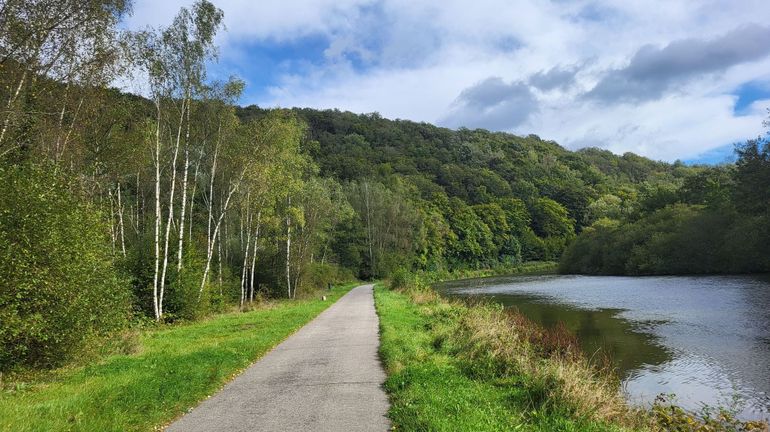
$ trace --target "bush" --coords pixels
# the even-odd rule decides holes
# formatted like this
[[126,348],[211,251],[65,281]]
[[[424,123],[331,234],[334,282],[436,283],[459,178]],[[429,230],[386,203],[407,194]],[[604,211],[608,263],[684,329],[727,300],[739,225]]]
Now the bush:
[[119,278],[114,266],[107,228],[97,208],[87,203],[82,194],[76,192],[69,178],[50,167],[28,165],[0,169],[0,323],[0,369],[7,370],[18,367],[47,367],[57,365],[78,353],[89,340],[121,327],[126,323],[130,309],[129,290],[126,283]]
[[335,285],[355,280],[355,277],[350,269],[340,267],[333,264],[312,263],[307,266],[304,272],[302,292],[306,293],[315,291],[319,289],[325,289],[330,285]]
[[184,250],[183,265],[181,272],[173,271],[171,280],[166,294],[168,301],[164,307],[165,319],[173,321],[177,319],[188,320],[197,320],[211,313],[211,289],[204,289],[201,293],[200,286],[204,263],[203,259],[192,246]]

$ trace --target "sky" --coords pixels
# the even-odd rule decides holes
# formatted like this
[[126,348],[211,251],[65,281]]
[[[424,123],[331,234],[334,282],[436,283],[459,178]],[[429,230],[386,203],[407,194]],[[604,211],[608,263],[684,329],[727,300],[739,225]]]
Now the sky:
[[[717,163],[731,159],[733,144],[761,135],[770,104],[770,4],[768,0],[662,0],[466,0],[212,0],[224,13],[225,30],[218,35],[219,60],[209,66],[209,79],[223,79],[236,74],[248,84],[239,104],[266,107],[291,107],[334,108],[360,113],[378,112],[385,117],[422,121],[452,128],[482,128],[524,135],[533,134],[557,142],[567,148],[599,147],[621,154],[629,151],[658,160]],[[129,29],[157,28],[169,24],[180,7],[189,7],[191,0],[134,0],[134,12],[122,25]]]

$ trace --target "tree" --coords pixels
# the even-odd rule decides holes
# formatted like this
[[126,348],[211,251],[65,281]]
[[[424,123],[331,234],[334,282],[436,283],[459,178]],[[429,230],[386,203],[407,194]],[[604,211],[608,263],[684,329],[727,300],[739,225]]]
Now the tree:
[[755,140],[749,140],[744,144],[736,146],[736,151],[738,158],[736,165],[734,197],[736,205],[743,212],[759,214],[760,213],[768,214],[770,210],[770,141],[765,138],[759,138]]
[[0,321],[0,370],[7,370],[19,365],[48,367],[57,365],[77,354],[80,348],[96,336],[102,336],[125,325],[130,314],[129,291],[115,269],[105,223],[98,209],[77,192],[77,182],[48,165],[40,167],[26,164],[0,169]]
[[[163,303],[169,260],[171,229],[175,215],[178,160],[183,129],[187,131],[185,135],[181,212],[179,219],[178,270],[181,270],[187,188],[188,184],[190,112],[193,92],[200,87],[205,76],[205,62],[215,56],[213,39],[221,24],[223,13],[206,0],[198,0],[191,10],[181,8],[172,25],[158,34],[147,32],[139,35],[138,40],[143,47],[142,59],[150,78],[151,90],[156,107],[155,146],[153,154],[155,159],[155,258],[153,284],[153,303],[156,321],[163,317]],[[175,133],[168,136],[170,154],[168,163],[170,174],[165,226],[162,221],[161,194],[162,135],[161,130],[164,126]],[[174,104],[180,102],[177,116],[164,116],[164,104]],[[161,231],[164,231],[161,249]],[[167,123],[163,125],[164,118]]]
[[[82,88],[106,85],[114,75],[118,57],[116,25],[129,8],[129,2],[125,0],[78,1],[74,0],[6,0],[0,7],[0,60],[2,89],[8,89],[2,93],[4,109],[0,122],[0,157],[24,148],[50,154],[57,160],[61,159],[70,132],[84,101],[84,95],[76,102],[69,99]],[[44,112],[57,109],[57,138],[52,141],[36,141],[27,133],[34,129],[29,126],[45,118],[32,109],[36,100],[53,92],[57,93],[61,107],[48,107]]]

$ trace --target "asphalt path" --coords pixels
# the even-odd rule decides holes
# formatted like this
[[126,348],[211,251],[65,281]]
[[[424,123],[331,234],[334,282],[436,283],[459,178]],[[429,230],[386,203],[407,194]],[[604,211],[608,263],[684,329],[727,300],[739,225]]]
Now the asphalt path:
[[387,397],[381,386],[386,377],[377,354],[379,343],[379,322],[374,306],[372,285],[364,285],[353,289],[313,320],[271,351],[214,395],[172,424],[166,430],[170,432],[223,431],[385,431],[390,428],[386,413],[389,407]]

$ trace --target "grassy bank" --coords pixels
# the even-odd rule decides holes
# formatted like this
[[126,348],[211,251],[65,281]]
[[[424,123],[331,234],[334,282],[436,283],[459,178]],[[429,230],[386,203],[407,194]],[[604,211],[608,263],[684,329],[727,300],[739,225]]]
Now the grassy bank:
[[580,351],[577,339],[561,326],[548,330],[496,304],[471,304],[440,298],[425,281],[429,276],[412,275],[402,278],[393,290],[380,285],[374,291],[381,329],[381,356],[388,372],[386,386],[392,405],[389,415],[397,430],[448,431],[628,431],[633,430],[686,432],[767,431],[766,422],[741,422],[728,410],[716,408],[692,414],[661,398],[649,411],[628,406],[619,388],[619,382],[606,368],[591,364]]
[[61,369],[35,381],[3,383],[3,390],[0,396],[0,431],[149,431],[169,422],[220,388],[235,375],[316,316],[355,285],[350,284],[332,289],[327,300],[282,301],[267,303],[250,312],[225,314],[200,322],[147,331],[139,336],[135,354],[110,356],[97,363],[82,367]]
[[[535,345],[538,335],[521,333],[508,326],[509,322],[501,310],[490,306],[469,307],[441,299],[429,290],[413,290],[407,293],[390,290],[380,286],[375,291],[376,303],[381,322],[381,354],[389,376],[386,386],[391,398],[392,406],[389,416],[398,430],[461,430],[470,431],[493,430],[614,431],[628,429],[634,426],[633,417],[612,385],[591,375],[584,364],[566,360],[574,354],[568,343],[556,339],[551,340],[548,347]],[[541,343],[551,336],[540,334]]]

